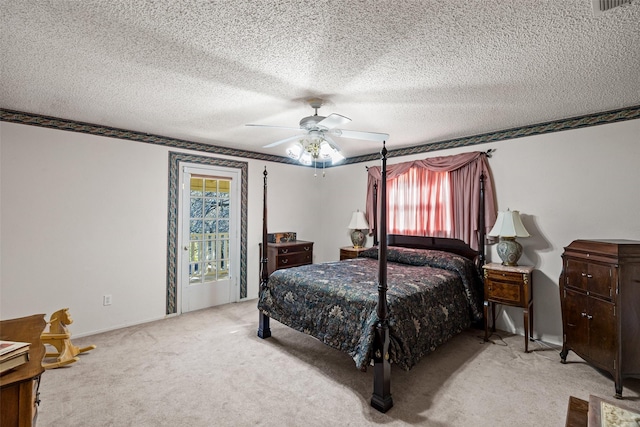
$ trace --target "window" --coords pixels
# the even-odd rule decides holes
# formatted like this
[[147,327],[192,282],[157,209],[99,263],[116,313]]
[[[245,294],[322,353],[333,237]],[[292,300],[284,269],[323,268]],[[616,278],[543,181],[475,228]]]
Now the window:
[[442,237],[452,237],[453,223],[451,188],[449,172],[439,172],[430,170],[423,167],[412,167],[404,173],[394,178],[387,180],[388,202],[388,232],[392,234],[419,235],[424,235]]
[[230,181],[223,179],[214,179],[192,175],[190,185],[190,222],[189,277],[190,283],[199,283],[210,281],[227,279],[229,275],[229,211],[229,195]]
[[[472,152],[448,156],[444,156],[401,163],[388,166],[386,175],[387,187],[387,233],[400,234],[426,235],[459,239],[469,244],[471,248],[478,249],[478,226],[480,215],[480,189],[484,187],[484,216],[485,224],[494,224],[496,216],[496,204],[492,188],[487,153],[479,152]],[[370,226],[376,227],[377,215],[380,211],[380,204],[377,198],[377,189],[382,178],[380,166],[370,166],[368,172],[366,214]]]

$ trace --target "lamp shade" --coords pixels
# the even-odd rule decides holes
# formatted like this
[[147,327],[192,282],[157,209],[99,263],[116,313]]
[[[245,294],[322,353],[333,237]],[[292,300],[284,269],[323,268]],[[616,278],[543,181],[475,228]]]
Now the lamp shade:
[[351,220],[348,226],[349,229],[358,229],[356,230],[368,229],[369,227],[368,223],[365,217],[364,213],[358,210],[359,211],[353,212]]
[[498,216],[495,224],[487,236],[498,237],[529,237],[530,235],[522,223],[519,213],[519,211],[512,211],[508,209],[503,212],[498,212]]

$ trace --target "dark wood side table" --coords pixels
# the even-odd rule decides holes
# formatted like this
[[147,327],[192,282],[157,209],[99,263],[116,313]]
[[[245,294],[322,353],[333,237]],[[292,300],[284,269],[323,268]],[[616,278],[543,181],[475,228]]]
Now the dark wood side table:
[[492,323],[492,331],[495,332],[495,318],[496,314],[495,303],[511,306],[519,307],[523,308],[525,339],[525,352],[529,352],[528,347],[529,337],[533,332],[533,314],[532,283],[531,278],[534,268],[531,266],[507,266],[497,263],[491,263],[483,266],[484,272],[484,316],[485,334],[484,341],[488,341],[489,335],[488,310],[491,303]]
[[359,253],[369,248],[361,247],[357,248],[353,246],[349,246],[347,247],[341,247],[340,250],[340,260],[351,259],[359,257]]

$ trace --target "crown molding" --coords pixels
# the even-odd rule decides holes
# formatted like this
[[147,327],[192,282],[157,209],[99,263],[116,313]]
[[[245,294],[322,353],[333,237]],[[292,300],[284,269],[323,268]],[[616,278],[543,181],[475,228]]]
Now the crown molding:
[[[6,109],[0,109],[0,121],[64,130],[127,140],[201,152],[288,164],[307,167],[287,157],[267,154],[201,143],[93,124],[23,112]],[[477,135],[441,141],[430,142],[404,148],[388,151],[387,157],[397,157],[494,142],[605,124],[636,119],[640,118],[640,105],[620,109],[586,115],[563,119]],[[336,167],[342,165],[372,161],[380,158],[379,152],[347,158],[339,165],[324,167]]]

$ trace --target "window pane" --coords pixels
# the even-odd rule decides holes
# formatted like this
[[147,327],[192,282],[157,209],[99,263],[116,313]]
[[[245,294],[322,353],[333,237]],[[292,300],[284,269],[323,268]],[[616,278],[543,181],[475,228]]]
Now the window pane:
[[217,276],[219,280],[223,279],[227,279],[229,276],[229,272],[228,265],[227,261],[220,261],[218,264],[219,268],[218,266]]
[[216,279],[216,270],[213,262],[208,262],[210,263],[205,263],[205,267],[204,280],[207,281],[211,281]]
[[205,198],[204,201],[204,216],[208,218],[214,218],[216,217],[217,209],[217,199],[209,198]]
[[193,218],[202,218],[203,216],[203,203],[202,199],[198,198],[191,198],[190,201],[190,217]]
[[217,229],[216,225],[216,221],[212,221],[206,220],[208,221],[204,221],[204,232],[207,236],[207,238],[213,238],[213,237],[208,235],[216,233],[216,229]]
[[219,220],[217,221],[218,225],[218,232],[221,233],[228,233],[229,231],[229,221],[227,220]]
[[214,260],[215,256],[215,244],[213,240],[205,240],[204,245],[205,249],[204,250],[204,259],[208,261]]
[[190,181],[190,192],[191,196],[200,197],[202,196],[203,183],[203,179],[201,178],[191,178]]
[[202,234],[203,230],[203,221],[201,220],[191,220],[190,223],[190,233]]
[[221,259],[228,259],[229,257],[229,239],[222,239],[217,241],[217,250],[218,258]]
[[206,179],[204,180],[205,184],[205,196],[208,197],[215,197],[217,193],[218,182],[219,181],[210,179]]
[[230,217],[229,205],[229,201],[227,200],[221,200],[220,203],[219,217],[221,218],[225,218],[225,219]]
[[190,242],[189,260],[192,262],[197,262],[202,260],[202,244],[203,243],[195,241]]
[[223,180],[219,181],[219,190],[218,197],[222,199],[229,199],[230,195],[230,181],[221,181]]
[[189,282],[192,283],[198,283],[202,282],[202,265],[198,263],[191,263],[189,266]]

